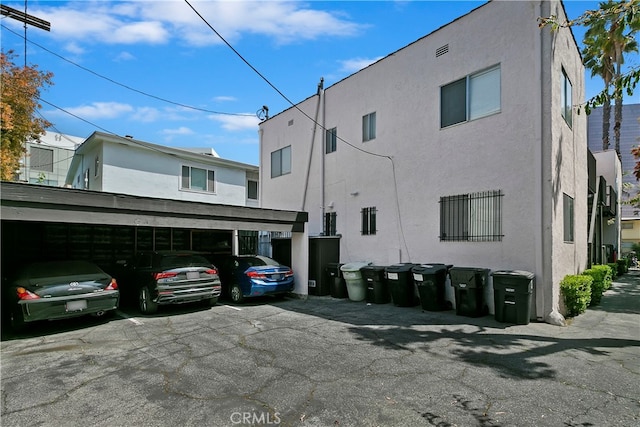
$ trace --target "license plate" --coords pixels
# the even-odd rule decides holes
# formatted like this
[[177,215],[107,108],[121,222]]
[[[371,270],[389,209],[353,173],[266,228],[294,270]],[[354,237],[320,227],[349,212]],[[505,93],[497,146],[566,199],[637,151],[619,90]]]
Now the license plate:
[[200,276],[199,272],[192,272],[190,271],[186,273],[187,280],[188,279],[198,279]]
[[75,301],[70,301],[66,303],[66,311],[71,312],[85,310],[87,307],[87,301],[85,300],[77,300]]
[[398,274],[396,273],[388,272],[387,275],[388,279],[393,280],[398,280]]

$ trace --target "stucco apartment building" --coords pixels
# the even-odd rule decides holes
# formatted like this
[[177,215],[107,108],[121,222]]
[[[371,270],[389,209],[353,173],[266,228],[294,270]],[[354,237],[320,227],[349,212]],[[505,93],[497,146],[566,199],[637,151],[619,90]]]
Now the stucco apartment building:
[[83,138],[50,131],[47,131],[36,140],[28,141],[25,145],[25,152],[19,169],[16,174],[16,181],[49,186],[64,186],[67,173],[72,161],[74,154],[74,150],[85,140]]
[[308,235],[340,235],[340,262],[367,260],[382,266],[400,262],[452,264],[458,266],[531,271],[535,274],[534,318],[554,323],[563,323],[559,283],[565,275],[582,272],[587,266],[587,116],[576,114],[572,106],[584,101],[584,71],[578,47],[570,29],[538,29],[538,16],[566,16],[561,1],[491,1],[352,75],[316,93],[300,103],[260,123],[261,207],[305,210],[309,212]]
[[[640,184],[633,173],[634,168],[638,160],[630,153],[633,147],[640,145],[640,103],[623,104],[622,113],[622,120],[620,130],[620,145],[621,177],[620,184],[621,204],[620,208],[621,228],[621,234],[618,247],[621,255],[630,252],[635,244],[640,244],[640,207],[627,203],[630,198],[637,196]],[[588,143],[590,150],[596,154],[603,152],[602,140],[603,126],[603,109],[600,107],[593,110],[588,117]],[[614,109],[612,104],[609,134],[610,144],[608,151],[615,152],[614,121]]]
[[242,163],[220,158],[214,151],[181,149],[158,145],[128,137],[124,137],[100,132],[95,132],[77,148],[66,177],[67,187],[148,197],[154,197],[178,200],[241,206],[258,207],[258,191],[259,172],[257,166]]

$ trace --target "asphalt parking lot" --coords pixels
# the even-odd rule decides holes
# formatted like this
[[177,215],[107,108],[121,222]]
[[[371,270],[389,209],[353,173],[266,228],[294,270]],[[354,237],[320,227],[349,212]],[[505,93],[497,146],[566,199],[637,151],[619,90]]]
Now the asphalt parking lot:
[[406,308],[323,297],[303,299],[260,300],[236,307],[222,302],[211,308],[185,306],[166,309],[153,316],[141,316],[127,308],[108,320],[91,320],[80,326],[77,321],[52,322],[19,336],[4,334],[1,349],[2,426],[229,426],[240,425],[337,426],[640,426],[640,272],[634,271],[615,282],[600,305],[573,319],[567,328],[538,323],[517,326],[496,322],[492,316],[473,318],[456,315],[454,311],[426,312],[419,307]]

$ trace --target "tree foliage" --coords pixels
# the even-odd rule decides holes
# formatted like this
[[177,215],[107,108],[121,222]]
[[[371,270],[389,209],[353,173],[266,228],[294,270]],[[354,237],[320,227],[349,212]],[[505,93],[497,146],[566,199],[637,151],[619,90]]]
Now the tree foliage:
[[635,34],[640,28],[640,0],[627,0],[611,1],[600,3],[600,8],[596,10],[589,10],[574,20],[561,20],[554,16],[539,19],[539,27],[549,26],[554,30],[563,27],[581,26],[589,28],[585,40],[585,65],[596,74],[604,73],[605,87],[602,91],[587,101],[583,106],[587,115],[595,107],[609,104],[611,99],[622,100],[625,94],[631,97],[640,79],[640,70],[638,66],[630,67],[624,74],[619,67],[623,62],[623,53],[637,50],[637,43],[635,39]]
[[5,52],[1,52],[1,88],[0,111],[1,128],[0,161],[0,180],[12,180],[18,167],[25,150],[26,141],[36,139],[44,133],[45,129],[52,125],[47,120],[35,116],[36,110],[42,106],[38,103],[41,89],[52,85],[53,73],[38,70],[37,66],[17,66],[14,62],[16,55],[12,50]]

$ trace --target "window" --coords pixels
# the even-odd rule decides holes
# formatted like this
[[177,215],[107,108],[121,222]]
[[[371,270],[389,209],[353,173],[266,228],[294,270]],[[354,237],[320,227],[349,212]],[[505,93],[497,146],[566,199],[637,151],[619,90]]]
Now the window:
[[258,200],[258,181],[252,180],[248,180],[247,183],[247,198],[251,200]]
[[182,166],[181,189],[187,189],[199,191],[215,192],[215,171],[187,166]]
[[567,124],[571,129],[572,125],[572,86],[570,81],[564,69],[562,70],[561,105],[561,113]]
[[574,242],[574,199],[567,195],[563,193],[563,210],[564,242]]
[[86,170],[83,177],[83,189],[89,189],[89,185],[90,171],[91,170],[87,169]]
[[501,230],[501,199],[502,195],[499,190],[442,197],[440,199],[440,241],[501,241],[503,236]]
[[291,145],[278,150],[271,153],[271,178],[273,178],[287,174],[291,173]]
[[441,128],[493,114],[501,111],[500,65],[478,73],[470,75],[441,87]]
[[31,169],[36,170],[42,171],[53,172],[53,150],[36,147],[32,146],[30,152],[30,165]]
[[364,116],[362,120],[363,138],[363,142],[365,142],[376,138],[376,113],[372,112]]
[[362,218],[362,228],[361,235],[376,235],[376,207],[369,207],[367,208],[363,208],[361,212]]
[[100,165],[99,156],[97,156],[95,157],[94,166],[94,176],[97,177],[98,177],[99,173],[99,167]]
[[633,229],[634,227],[634,226],[633,222],[622,222],[621,224],[621,228],[624,229]]
[[329,213],[325,213],[324,224],[324,235],[329,236],[335,236],[336,234],[336,212],[327,212]]
[[325,142],[326,146],[326,151],[325,149],[326,154],[331,153],[336,151],[337,147],[337,128],[333,128],[331,129],[327,129],[326,132]]

